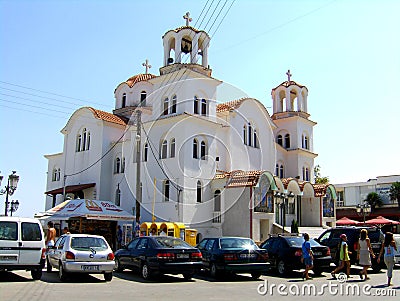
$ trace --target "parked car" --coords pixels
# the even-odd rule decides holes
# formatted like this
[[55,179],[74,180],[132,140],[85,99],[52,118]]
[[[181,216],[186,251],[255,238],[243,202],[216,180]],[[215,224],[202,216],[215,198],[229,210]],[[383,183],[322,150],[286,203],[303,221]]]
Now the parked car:
[[[276,269],[279,275],[284,276],[290,271],[301,269],[305,267],[301,261],[302,255],[302,245],[304,241],[303,237],[299,235],[272,235],[259,246],[268,251],[270,266]],[[311,250],[313,251],[314,261],[314,266],[313,271],[315,275],[319,275],[324,271],[330,270],[330,266],[332,259],[329,247],[323,246],[313,239],[310,239]]]
[[394,260],[395,260],[395,264],[400,264],[400,234],[394,234],[394,238],[397,248],[397,252],[396,252]]
[[42,226],[38,219],[31,218],[9,217],[0,217],[0,271],[26,270],[31,271],[31,275],[34,280],[38,280],[42,277],[42,272],[45,262],[45,241]]
[[197,246],[202,253],[204,269],[209,270],[212,277],[217,278],[225,272],[238,273],[250,273],[254,279],[260,278],[261,274],[267,271],[269,266],[267,262],[268,258],[268,254],[266,250],[259,248],[252,239],[239,237],[222,237],[218,238],[204,238]]
[[200,270],[202,266],[202,256],[200,251],[179,238],[167,236],[145,236],[136,238],[127,245],[115,252],[115,271],[122,272],[125,268],[133,270],[140,271],[142,277],[146,280],[157,274],[182,274],[186,280],[190,280],[196,272]]
[[111,281],[113,276],[113,271],[115,264],[113,252],[103,236],[84,234],[64,234],[58,238],[53,247],[49,247],[47,254],[47,271],[51,272],[53,267],[57,269],[60,281],[65,281],[71,273],[104,274],[104,279],[107,281]]
[[338,247],[341,241],[340,235],[344,233],[347,237],[348,249],[351,254],[349,255],[351,264],[357,264],[357,247],[361,229],[367,229],[372,248],[376,258],[372,258],[372,269],[376,272],[380,271],[381,268],[384,267],[384,262],[383,257],[380,264],[377,263],[377,259],[380,251],[381,245],[384,239],[384,235],[380,229],[375,227],[361,226],[339,226],[341,227],[332,228],[325,231],[316,239],[320,244],[330,247],[332,257],[335,264],[338,265],[339,259],[339,255],[338,251],[340,250]]

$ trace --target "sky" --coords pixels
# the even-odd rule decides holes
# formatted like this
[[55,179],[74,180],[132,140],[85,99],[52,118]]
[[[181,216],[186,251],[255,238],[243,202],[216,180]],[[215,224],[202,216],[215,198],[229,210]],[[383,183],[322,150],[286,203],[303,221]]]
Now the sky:
[[[148,58],[152,67],[149,72],[158,75],[163,62],[162,36],[169,30],[185,25],[183,15],[188,11],[193,19],[191,25],[207,32],[211,37],[208,57],[213,77],[239,88],[251,97],[260,100],[272,115],[271,90],[287,79],[285,74],[289,68],[294,81],[308,88],[308,112],[311,120],[315,121],[313,147],[318,156],[315,161],[321,168],[321,176],[328,176],[332,184],[362,182],[380,176],[400,174],[400,141],[398,131],[400,127],[400,99],[396,88],[400,81],[400,17],[400,1],[396,0],[283,0],[279,1],[211,0],[207,1],[157,0],[140,1],[70,0],[0,0],[0,171],[4,178],[1,184],[4,189],[9,175],[14,169],[20,177],[17,189],[9,200],[19,200],[20,206],[15,215],[31,217],[36,213],[44,210],[45,202],[47,163],[44,155],[62,152],[63,136],[60,131],[77,108],[88,106],[111,112],[114,107],[114,90],[119,84],[135,74],[144,73],[143,61]],[[0,215],[4,212],[5,194],[0,204]]]

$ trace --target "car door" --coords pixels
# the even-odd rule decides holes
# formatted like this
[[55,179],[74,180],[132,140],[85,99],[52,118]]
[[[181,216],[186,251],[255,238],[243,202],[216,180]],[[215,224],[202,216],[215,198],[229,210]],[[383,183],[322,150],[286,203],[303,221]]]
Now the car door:
[[[268,252],[268,262],[275,264],[277,259],[276,244],[276,238],[269,238],[262,246],[262,248],[267,250]],[[275,243],[275,248],[274,246]]]
[[60,258],[61,259],[63,252],[63,248],[66,240],[66,236],[62,235],[64,236],[59,237],[56,242],[53,248],[52,248],[48,250],[48,254],[47,256],[51,266],[58,268],[59,262]]
[[141,238],[136,238],[130,242],[127,246],[126,249],[120,249],[118,252],[118,257],[121,265],[126,267],[130,269],[133,269],[134,267],[134,250],[136,249],[136,245],[137,245],[140,239]]
[[43,234],[39,223],[35,222],[21,222],[21,229],[20,252],[19,261],[27,265],[34,265],[39,263],[41,259],[42,254],[42,250],[44,247],[43,238]]
[[9,265],[18,264],[20,251],[20,243],[18,237],[18,223],[15,221],[0,221],[0,266],[5,266]]
[[206,254],[207,250],[206,252],[205,246],[208,241],[208,239],[204,239],[195,247],[199,249],[202,254],[202,257],[203,265],[206,266],[206,262],[205,258]]
[[135,248],[133,251],[133,266],[138,269],[142,266],[141,265],[142,261],[146,260],[147,252],[148,254],[149,243],[149,239],[146,237],[142,238],[141,237]]

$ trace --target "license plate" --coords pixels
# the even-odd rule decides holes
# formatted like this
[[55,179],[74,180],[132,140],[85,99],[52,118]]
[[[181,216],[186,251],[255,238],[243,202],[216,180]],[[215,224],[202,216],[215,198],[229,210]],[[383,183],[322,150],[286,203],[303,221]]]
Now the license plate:
[[88,266],[82,265],[81,268],[81,270],[86,271],[99,271],[99,267],[98,265]]
[[189,258],[189,254],[177,254],[177,258],[181,258],[179,259],[185,258],[185,259]]
[[255,258],[256,256],[256,254],[240,254],[240,258],[244,258],[242,259],[247,258]]
[[314,255],[317,256],[321,256],[322,254],[322,252],[314,252]]
[[17,256],[9,255],[2,255],[4,256],[0,256],[0,260],[3,261],[17,261]]

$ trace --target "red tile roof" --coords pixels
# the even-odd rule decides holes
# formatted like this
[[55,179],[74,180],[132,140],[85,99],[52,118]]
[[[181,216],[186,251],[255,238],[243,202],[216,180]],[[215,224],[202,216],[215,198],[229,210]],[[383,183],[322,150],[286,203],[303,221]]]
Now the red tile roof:
[[128,86],[132,88],[137,82],[146,81],[154,78],[158,76],[151,74],[138,74],[134,76],[133,76],[127,80],[126,79],[126,84],[127,82]]
[[92,108],[93,107],[88,107],[89,110],[91,110],[94,116],[99,119],[102,120],[113,123],[121,125],[127,125],[127,121],[126,121],[120,117],[111,113],[110,113]]
[[271,90],[274,90],[281,86],[288,87],[293,85],[297,86],[301,88],[306,87],[304,86],[299,84],[294,81],[284,81],[286,82],[282,82],[281,84]]
[[220,112],[229,111],[234,110],[240,107],[243,102],[249,98],[242,98],[240,99],[239,99],[227,102],[220,104],[218,104],[216,109],[217,113]]

